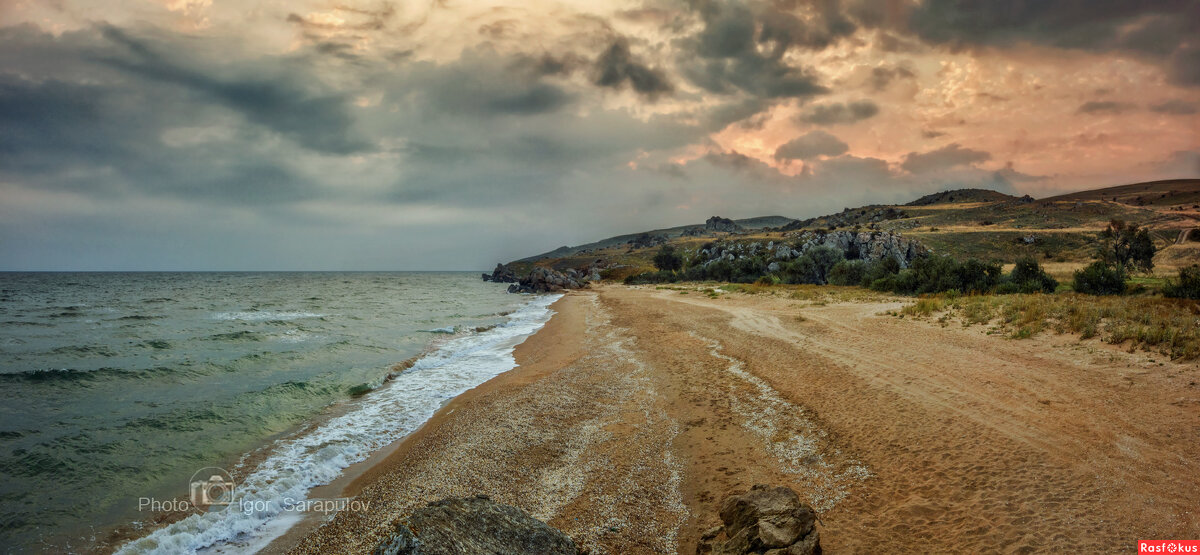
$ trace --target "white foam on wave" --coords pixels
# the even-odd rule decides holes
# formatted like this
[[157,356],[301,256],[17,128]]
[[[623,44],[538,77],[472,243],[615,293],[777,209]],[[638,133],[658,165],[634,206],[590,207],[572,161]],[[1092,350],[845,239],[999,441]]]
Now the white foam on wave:
[[282,441],[265,461],[236,488],[233,504],[219,510],[190,516],[122,546],[118,554],[168,554],[209,552],[232,553],[253,552],[285,532],[296,513],[286,511],[285,500],[304,501],[310,488],[331,482],[349,465],[366,459],[371,453],[419,428],[448,400],[516,366],[512,349],[541,327],[552,314],[548,306],[562,295],[534,297],[527,305],[509,315],[509,321],[484,332],[451,338],[379,389],[361,399],[356,407],[305,435]]
[[264,321],[279,320],[284,321],[308,318],[318,318],[326,316],[325,314],[314,313],[310,312],[288,311],[274,312],[276,311],[244,311],[240,312],[222,312],[213,314],[213,318],[218,320],[237,321]]

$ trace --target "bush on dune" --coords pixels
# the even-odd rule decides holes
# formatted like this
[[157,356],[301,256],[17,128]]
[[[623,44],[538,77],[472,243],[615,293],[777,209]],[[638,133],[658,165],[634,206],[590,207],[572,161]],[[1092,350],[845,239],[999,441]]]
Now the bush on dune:
[[663,245],[653,258],[653,265],[661,271],[675,272],[683,268],[683,259],[673,246],[669,245]]
[[1192,265],[1181,269],[1180,268],[1178,281],[1169,281],[1163,289],[1164,296],[1174,298],[1179,298],[1200,300],[1200,265]]
[[842,260],[836,264],[830,269],[828,277],[828,282],[833,285],[847,286],[858,285],[862,283],[868,269],[867,263],[862,260]]
[[1095,262],[1081,270],[1074,272],[1073,287],[1077,292],[1095,295],[1121,295],[1127,290],[1125,269],[1118,265],[1112,265],[1102,260]]
[[[872,280],[870,284],[872,289],[903,294],[924,294],[951,291],[966,293],[984,293],[992,291],[1000,281],[1001,269],[998,264],[983,263],[972,258],[960,263],[947,256],[929,256],[916,259],[910,267],[892,275],[888,275]],[[869,271],[868,278],[872,277]]]
[[1052,293],[1058,288],[1058,281],[1045,272],[1033,257],[1025,257],[1017,261],[1011,274],[1007,276],[997,288],[996,292],[1001,294],[1018,293]]

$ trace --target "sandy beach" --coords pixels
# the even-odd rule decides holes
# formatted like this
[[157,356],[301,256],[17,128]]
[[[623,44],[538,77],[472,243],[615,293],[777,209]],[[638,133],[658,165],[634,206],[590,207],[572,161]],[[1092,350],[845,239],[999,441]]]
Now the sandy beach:
[[1019,341],[987,334],[985,328],[898,318],[884,313],[902,306],[902,301],[812,302],[779,296],[727,294],[712,299],[698,291],[603,286],[569,293],[552,307],[558,314],[515,350],[518,367],[455,399],[419,430],[316,493],[317,497],[348,495],[371,503],[368,511],[338,513],[330,522],[298,527],[272,545],[269,551],[299,553],[369,553],[388,533],[394,520],[435,499],[482,494],[521,508],[565,532],[594,553],[693,553],[700,533],[716,524],[719,499],[757,483],[790,486],[818,511],[822,545],[828,552],[1127,551],[1140,539],[1200,537],[1200,458],[1200,368],[1153,354],[1050,334]]

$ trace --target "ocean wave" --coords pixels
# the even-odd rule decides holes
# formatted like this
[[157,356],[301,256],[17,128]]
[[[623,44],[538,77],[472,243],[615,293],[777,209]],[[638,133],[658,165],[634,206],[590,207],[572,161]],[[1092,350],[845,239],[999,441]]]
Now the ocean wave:
[[122,546],[118,554],[192,553],[215,546],[240,552],[252,552],[287,530],[283,522],[292,515],[283,511],[282,499],[306,500],[309,488],[333,481],[345,467],[365,459],[373,452],[408,434],[429,419],[444,402],[515,366],[512,349],[544,324],[551,314],[549,305],[560,296],[534,297],[527,305],[511,314],[509,321],[486,332],[452,337],[361,400],[350,410],[304,435],[280,442],[273,453],[237,486],[232,504],[218,510],[190,516]]
[[117,352],[107,346],[101,345],[69,345],[56,348],[50,351],[53,355],[70,355],[89,358],[97,356],[106,357],[112,357],[117,356]]
[[263,338],[262,334],[256,332],[245,330],[240,331],[214,334],[207,338],[211,340],[224,341],[261,341]]
[[40,369],[16,372],[0,373],[0,383],[13,383],[20,382],[35,383],[76,382],[95,381],[107,379],[155,379],[167,374],[177,374],[177,370],[167,367],[157,367],[135,370],[106,367],[90,370],[83,370],[66,368],[62,369]]
[[249,321],[253,322],[264,321],[285,321],[308,318],[322,318],[326,316],[325,314],[298,311],[290,312],[256,311],[243,311],[241,312],[222,312],[213,314],[213,318],[218,320],[235,321]]
[[52,328],[56,326],[50,323],[31,321],[10,320],[3,322],[4,325],[21,326],[43,327],[48,328]]

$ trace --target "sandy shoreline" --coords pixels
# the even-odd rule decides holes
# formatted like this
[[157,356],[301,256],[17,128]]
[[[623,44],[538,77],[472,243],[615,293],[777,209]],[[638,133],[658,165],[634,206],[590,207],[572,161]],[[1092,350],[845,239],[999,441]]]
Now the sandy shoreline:
[[1193,511],[1200,494],[1200,465],[1193,452],[1200,439],[1200,368],[1064,336],[1012,341],[971,329],[879,315],[898,302],[812,303],[766,296],[726,295],[716,299],[673,291],[608,286],[569,294],[553,305],[557,315],[515,350],[518,367],[454,399],[416,432],[349,470],[342,480],[313,492],[315,497],[352,496],[371,503],[369,511],[340,513],[328,523],[308,522],[271,544],[271,553],[371,552],[394,519],[431,500],[484,493],[548,521],[597,553],[693,552],[699,533],[716,522],[716,504],[724,494],[761,482],[791,486],[820,511],[823,545],[831,552],[894,550],[933,552],[993,550],[1038,551],[1053,549],[1126,550],[1139,539],[1200,537],[1200,518]]

